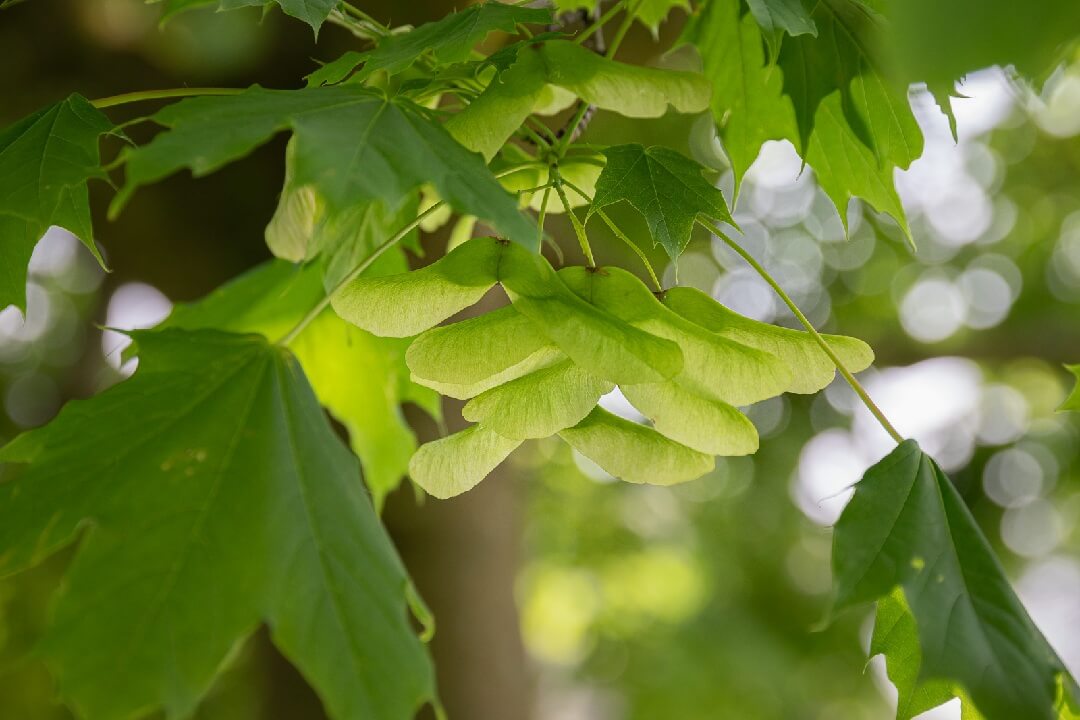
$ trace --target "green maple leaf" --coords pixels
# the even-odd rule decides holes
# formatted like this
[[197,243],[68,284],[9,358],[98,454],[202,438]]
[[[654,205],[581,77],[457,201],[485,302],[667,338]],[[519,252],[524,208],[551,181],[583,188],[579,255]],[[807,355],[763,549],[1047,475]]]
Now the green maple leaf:
[[87,185],[90,178],[106,178],[100,167],[99,138],[113,129],[112,123],[80,95],[74,94],[17,122],[0,133],[0,310],[11,303],[24,308],[27,265],[36,243],[52,225],[60,226],[77,236],[101,264],[105,265],[93,240]]
[[424,183],[430,183],[453,208],[491,223],[503,235],[533,247],[536,242],[535,228],[518,211],[515,199],[500,186],[478,157],[464,149],[419,107],[400,98],[390,100],[370,89],[348,84],[291,91],[267,90],[255,87],[237,95],[193,98],[168,106],[152,118],[168,128],[147,145],[126,151],[126,183],[112,205],[116,214],[138,186],[156,181],[187,166],[197,176],[205,175],[245,155],[281,131],[292,129],[295,148],[292,166],[296,185],[314,187],[331,209],[346,209],[367,200],[379,200],[396,209],[404,198]]
[[0,461],[19,464],[0,486],[0,574],[24,569],[83,535],[41,650],[57,674],[61,693],[81,715],[98,718],[126,718],[160,705],[173,717],[191,712],[235,644],[265,621],[274,641],[319,693],[330,716],[338,719],[409,718],[434,694],[431,664],[406,614],[406,574],[362,489],[357,461],[336,437],[293,356],[255,335],[173,330],[134,333],[142,355],[136,375],[92,399],[70,402],[50,424],[23,434],[0,450]]
[[[275,256],[293,262],[308,262],[319,258],[324,269],[324,285],[329,291],[374,252],[379,245],[414,220],[418,213],[418,193],[410,193],[395,212],[382,201],[361,201],[343,208],[331,207],[314,186],[300,184],[296,181],[295,164],[295,139],[287,146],[284,184],[277,208],[264,233],[268,247]],[[408,267],[399,248],[408,247],[419,253],[419,232],[415,228],[402,239],[396,250],[382,254],[368,275],[384,274],[382,268],[398,273]]]
[[205,6],[216,5],[219,10],[231,10],[246,7],[267,7],[277,5],[287,14],[300,20],[311,26],[316,35],[330,14],[339,5],[339,0],[149,0],[153,2],[163,2],[164,7],[162,17],[163,21],[181,12]]
[[544,101],[544,92],[549,85],[564,89],[591,105],[629,117],[646,118],[660,117],[671,108],[683,113],[701,112],[708,107],[710,88],[705,78],[697,73],[636,66],[611,60],[572,42],[561,39],[519,46],[515,63],[504,73],[496,73],[483,93],[461,112],[454,115],[447,123],[447,130],[465,146],[492,157],[510,136]]
[[905,215],[892,180],[895,167],[907,168],[921,153],[924,141],[902,90],[891,85],[878,71],[870,51],[879,21],[871,10],[852,0],[830,0],[818,4],[813,15],[819,36],[803,33],[784,42],[778,67],[764,58],[762,29],[748,16],[741,18],[736,0],[713,0],[692,18],[682,39],[695,45],[702,57],[704,71],[713,84],[712,111],[734,173],[737,192],[742,177],[767,140],[789,139],[816,173],[820,185],[834,203],[846,228],[848,200],[855,197],[865,199],[875,210],[891,215],[910,238]]
[[772,59],[777,57],[785,33],[793,37],[805,34],[817,36],[817,26],[810,14],[806,9],[801,0],[746,0],[752,14],[760,27],[769,46]]
[[1070,394],[1059,408],[1061,410],[1067,410],[1080,411],[1080,364],[1075,365],[1068,365],[1064,367],[1076,377],[1076,384]]
[[702,176],[705,167],[673,150],[659,146],[646,148],[639,143],[605,148],[606,164],[596,183],[596,190],[589,214],[618,201],[627,201],[645,217],[655,243],[662,245],[672,259],[676,260],[687,247],[696,218],[700,215],[719,222],[732,222],[723,194]]
[[359,75],[364,78],[379,70],[392,74],[406,70],[421,56],[429,51],[440,65],[467,60],[473,48],[491,32],[498,30],[513,32],[518,24],[547,24],[551,22],[551,10],[525,7],[497,2],[486,2],[473,5],[402,34],[393,35],[382,40],[376,48],[369,53]]
[[895,219],[911,243],[912,238],[903,207],[893,181],[893,167],[890,163],[880,164],[874,153],[855,136],[845,120],[839,96],[835,94],[823,100],[817,111],[817,122],[804,158],[814,170],[819,185],[837,208],[845,231],[848,225],[847,208],[850,200],[855,197],[862,198],[877,211],[887,213]]
[[900,586],[916,623],[921,654],[919,680],[942,680],[962,687],[981,713],[992,720],[1053,718],[1058,677],[1065,670],[1015,595],[1000,564],[951,481],[913,441],[906,441],[865,474],[835,527],[833,559],[837,609],[885,597]]
[[813,15],[818,31],[817,37],[803,35],[791,38],[780,51],[779,64],[784,72],[784,90],[793,100],[801,147],[808,147],[811,133],[818,119],[818,106],[835,92],[839,92],[845,120],[859,140],[872,150],[880,163],[888,163],[906,169],[922,152],[922,136],[907,99],[906,88],[895,86],[880,74],[872,51],[880,31],[880,20],[877,14],[856,0],[824,0],[817,4]]
[[733,170],[736,195],[743,176],[757,157],[764,142],[769,140],[790,139],[799,147],[791,99],[782,93],[783,82],[782,73],[775,65],[766,65],[761,28],[752,16],[741,16],[739,0],[711,0],[692,16],[681,40],[693,44],[701,55],[704,73],[712,83],[711,109],[718,126],[723,145]]
[[[393,339],[375,337],[337,317],[330,309],[306,327],[290,344],[321,404],[348,430],[350,445],[360,458],[365,480],[377,509],[406,473],[409,459],[417,446],[416,439],[399,406],[406,401],[413,401],[438,418],[439,400],[435,392],[409,382],[404,356],[407,343]],[[195,303],[178,306],[162,326],[189,329],[210,328],[242,333],[259,333],[273,342],[284,336],[324,295],[321,269],[316,263],[302,268],[280,261],[270,261],[254,268]],[[368,275],[407,269],[403,255],[388,253],[381,262],[369,270]]]

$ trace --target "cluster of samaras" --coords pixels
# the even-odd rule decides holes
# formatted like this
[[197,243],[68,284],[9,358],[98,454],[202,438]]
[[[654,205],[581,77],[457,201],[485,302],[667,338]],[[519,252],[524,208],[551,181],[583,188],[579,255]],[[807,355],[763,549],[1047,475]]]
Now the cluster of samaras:
[[[557,435],[612,475],[631,482],[675,483],[699,477],[712,469],[715,455],[748,455],[758,448],[755,426],[737,408],[788,392],[813,393],[832,380],[836,368],[809,334],[755,321],[735,313],[698,290],[677,286],[657,296],[633,275],[618,268],[566,267],[556,272],[542,256],[496,238],[476,238],[463,244],[429,267],[398,275],[357,279],[334,295],[332,304],[341,316],[378,336],[415,337],[405,356],[414,381],[452,397],[467,400],[462,413],[472,427],[420,447],[409,467],[414,480],[436,497],[450,497],[473,487],[523,441]],[[498,282],[511,300],[509,305],[477,317],[436,328],[439,323],[479,301]],[[849,337],[826,336],[831,347],[853,372],[871,364],[873,353],[865,343]],[[599,399],[615,387],[653,424],[649,427],[614,416],[597,405]]]

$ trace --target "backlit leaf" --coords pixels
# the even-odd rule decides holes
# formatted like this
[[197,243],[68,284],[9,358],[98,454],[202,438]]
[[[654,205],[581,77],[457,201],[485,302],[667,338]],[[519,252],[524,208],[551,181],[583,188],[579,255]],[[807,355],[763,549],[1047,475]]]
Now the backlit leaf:
[[1080,411],[1080,364],[1074,365],[1067,365],[1066,369],[1076,377],[1076,384],[1068,397],[1061,406],[1059,410],[1067,410]]
[[505,437],[518,440],[544,438],[581,421],[596,404],[600,397],[613,389],[612,384],[594,377],[567,359],[551,366],[538,370],[486,391],[468,402],[462,412],[464,418],[471,422],[477,422]]
[[[828,385],[835,377],[836,367],[808,333],[753,320],[732,311],[698,289],[686,287],[675,287],[665,293],[662,303],[681,316],[717,334],[740,343],[772,354],[784,361],[791,371],[793,379],[786,391],[796,393],[814,393]],[[835,335],[822,335],[850,372],[858,372],[867,368],[873,361],[873,352],[867,344],[855,338]]]
[[56,673],[61,693],[84,717],[127,718],[160,706],[172,717],[190,714],[236,643],[265,621],[274,642],[318,692],[330,716],[342,720],[410,718],[434,692],[432,668],[406,614],[406,574],[363,491],[356,459],[337,439],[293,356],[257,336],[175,329],[134,334],[142,355],[136,375],[94,398],[70,402],[53,422],[18,437],[0,451],[2,462],[20,464],[0,485],[0,575],[24,569],[72,542],[85,529],[41,649]]
[[387,337],[407,337],[419,334],[466,308],[478,302],[499,279],[499,266],[504,254],[504,244],[492,238],[479,238],[465,243],[435,262],[418,270],[380,277],[361,277],[347,284],[332,296],[334,310],[346,320],[376,335]]
[[[870,656],[885,655],[888,678],[896,686],[898,693],[896,720],[906,720],[944,704],[963,692],[943,679],[921,680],[922,656],[915,619],[912,615],[902,591],[898,587],[878,601],[873,633],[869,652]],[[968,698],[962,697],[962,720],[974,720],[980,716]]]
[[516,309],[536,324],[569,357],[589,373],[617,384],[628,383],[658,382],[677,375],[683,367],[683,358],[678,344],[621,321],[614,315],[590,304],[571,291],[543,257],[516,246],[509,246],[500,270],[502,282]]
[[922,153],[922,137],[906,96],[905,87],[886,80],[878,70],[874,51],[881,28],[881,19],[875,12],[856,0],[824,0],[816,4],[813,16],[818,29],[817,38],[806,35],[790,38],[784,44],[778,61],[784,72],[784,91],[792,98],[799,130],[800,146],[808,149],[811,132],[819,120],[818,106],[834,93],[839,93],[841,116],[858,140],[872,150],[879,162],[905,168]]
[[476,215],[516,241],[535,245],[535,228],[517,211],[515,199],[500,187],[479,158],[465,150],[419,107],[399,97],[389,101],[379,93],[355,84],[287,91],[252,88],[237,95],[192,98],[168,106],[153,116],[154,121],[168,128],[147,145],[126,151],[126,183],[113,204],[114,215],[140,185],[155,182],[187,166],[200,177],[244,156],[280,132],[291,129],[294,137],[293,180],[297,187],[314,187],[332,210],[341,210],[376,198],[395,210],[412,191],[429,182],[444,200],[460,212]]
[[99,137],[113,129],[112,123],[80,95],[72,95],[62,101],[47,107],[19,121],[0,132],[0,310],[12,303],[24,309],[27,266],[34,247],[51,225],[60,226],[77,236],[100,263],[104,264],[93,238],[87,187],[88,179],[105,177],[100,167]]
[[443,499],[455,496],[473,488],[521,444],[521,440],[510,440],[479,425],[474,425],[460,432],[422,445],[410,461],[410,475],[417,484],[434,497]]
[[710,0],[691,17],[682,39],[693,44],[702,57],[703,71],[712,84],[711,110],[719,128],[725,152],[731,164],[737,193],[743,176],[758,155],[765,141],[789,138],[799,147],[793,109],[790,98],[782,94],[782,71],[774,65],[766,65],[762,34],[758,24],[751,15],[741,16],[740,0]]
[[737,456],[755,453],[758,448],[758,434],[752,422],[732,405],[710,398],[701,396],[687,389],[676,380],[670,380],[662,383],[623,385],[619,388],[632,405],[652,421],[656,430],[667,437],[700,452],[724,456]]
[[473,318],[429,330],[418,336],[410,345],[406,353],[406,361],[414,377],[424,381],[463,386],[470,386],[489,379],[524,361],[542,349],[554,347],[548,337],[531,321],[519,313],[510,305]]
[[790,384],[792,373],[782,361],[772,354],[723,337],[685,319],[661,304],[638,278],[619,268],[607,267],[594,271],[579,267],[568,267],[559,274],[577,294],[632,326],[676,343],[683,354],[683,369],[675,378],[685,389],[699,395],[735,405],[746,405],[781,394]]
[[698,478],[714,468],[714,456],[698,452],[665,437],[656,431],[628,420],[622,419],[597,406],[588,416],[575,426],[561,431],[558,435],[576,450],[596,463],[612,476],[628,482],[662,485],[670,485]]
[[703,177],[705,167],[673,150],[659,146],[647,148],[637,144],[610,147],[604,150],[607,162],[596,183],[596,189],[590,213],[622,200],[627,201],[646,218],[655,243],[662,245],[673,260],[680,256],[689,242],[695,219],[700,215],[719,222],[731,222],[730,214],[721,191]]
[[708,81],[698,73],[643,67],[614,61],[570,41],[553,40],[523,45],[518,51],[517,60],[508,71],[495,75],[483,93],[467,107],[448,121],[448,130],[463,144],[490,158],[527,116],[538,109],[546,99],[543,92],[547,85],[554,85],[601,109],[610,110],[629,117],[651,118],[662,116],[670,107],[681,113],[700,112],[708,108],[710,89]]
[[944,679],[962,685],[981,713],[991,720],[1055,718],[1054,703],[1058,676],[1064,669],[1015,595],[1000,564],[953,484],[915,442],[907,440],[863,476],[835,528],[833,560],[837,609],[885,597],[897,587],[901,587],[917,626],[922,656],[921,679]]

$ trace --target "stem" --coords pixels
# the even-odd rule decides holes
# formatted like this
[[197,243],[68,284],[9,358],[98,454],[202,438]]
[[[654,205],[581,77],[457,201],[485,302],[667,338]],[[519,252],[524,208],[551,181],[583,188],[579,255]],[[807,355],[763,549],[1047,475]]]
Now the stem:
[[621,9],[627,0],[619,0],[606,11],[591,25],[576,36],[574,40],[575,44],[581,44],[605,24]]
[[[663,288],[648,258],[638,245],[630,239],[610,218],[603,210],[593,207],[590,211],[596,213],[615,235],[625,243],[638,257],[644,265],[657,291],[662,292]],[[592,203],[592,199],[579,187],[564,178],[563,183],[585,200]]]
[[627,7],[625,17],[616,32],[611,44],[608,48],[606,55],[609,59],[614,58],[616,52],[630,28],[635,18],[637,12],[640,8],[644,0],[640,0]]
[[537,246],[542,248],[544,236],[543,232],[552,186],[549,182],[542,197],[541,204],[538,214],[538,220],[537,224],[538,238]]
[[729,237],[718,227],[712,223],[703,221],[699,218],[697,222],[719,237],[740,256],[769,284],[835,365],[842,376],[858,396],[862,402],[890,436],[899,444],[905,440],[885,416],[881,410],[872,400],[864,388],[847,368],[825,340],[767,270],[743,248]]
[[551,169],[552,183],[564,207],[564,211],[570,219],[580,246],[590,268],[596,268],[596,263],[583,225],[574,212],[562,187],[563,179],[559,173],[557,165],[553,165]]
[[213,96],[235,95],[244,91],[239,88],[222,88],[177,88],[157,90],[139,91],[98,99],[90,102],[95,108],[102,109],[132,103],[144,101],[200,96]]

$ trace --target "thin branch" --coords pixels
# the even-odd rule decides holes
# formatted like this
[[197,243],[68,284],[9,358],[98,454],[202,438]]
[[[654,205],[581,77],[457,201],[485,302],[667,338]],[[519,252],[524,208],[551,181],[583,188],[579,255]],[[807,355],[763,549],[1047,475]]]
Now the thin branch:
[[777,282],[758,261],[743,248],[729,237],[716,225],[698,218],[697,222],[721,239],[747,262],[773,289],[830,359],[843,377],[871,413],[891,437],[898,443],[902,443],[904,439],[869,396],[866,391],[826,341]]

